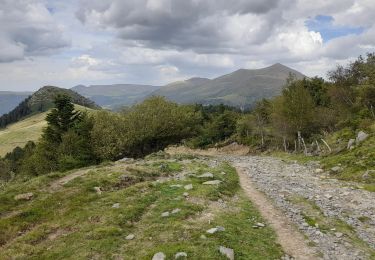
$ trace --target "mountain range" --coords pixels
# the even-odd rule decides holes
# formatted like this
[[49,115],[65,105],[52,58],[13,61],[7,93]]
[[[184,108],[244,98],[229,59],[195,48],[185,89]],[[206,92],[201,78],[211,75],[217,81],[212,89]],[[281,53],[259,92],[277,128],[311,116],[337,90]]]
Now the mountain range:
[[[240,69],[228,74],[211,79],[195,77],[187,80],[175,82],[162,86],[131,84],[99,85],[93,85],[89,86],[79,85],[72,88],[70,94],[77,93],[82,97],[78,98],[83,102],[82,96],[88,99],[81,105],[85,106],[92,102],[91,106],[95,103],[104,108],[111,109],[115,109],[124,106],[130,106],[139,102],[150,96],[158,95],[163,96],[172,101],[179,103],[219,104],[220,103],[241,108],[248,108],[254,105],[256,101],[265,98],[271,98],[280,94],[288,78],[292,73],[296,79],[301,79],[305,77],[302,73],[281,64],[277,63],[269,67],[258,69]],[[31,93],[4,92],[0,92],[0,102],[1,106],[0,115],[7,112],[12,108],[16,107],[19,102]],[[51,99],[45,105],[51,107]],[[43,106],[43,103],[37,103]]]
[[269,67],[254,70],[244,69],[240,69],[232,73],[221,76],[211,80],[203,78],[193,78],[185,81],[172,83],[161,88],[151,94],[156,95],[164,96],[171,100],[181,103],[219,104],[224,104],[237,107],[251,107],[257,101],[264,98],[270,98],[280,94],[283,87],[286,83],[287,78],[292,74],[298,79],[306,77],[299,72],[281,64],[277,63]]

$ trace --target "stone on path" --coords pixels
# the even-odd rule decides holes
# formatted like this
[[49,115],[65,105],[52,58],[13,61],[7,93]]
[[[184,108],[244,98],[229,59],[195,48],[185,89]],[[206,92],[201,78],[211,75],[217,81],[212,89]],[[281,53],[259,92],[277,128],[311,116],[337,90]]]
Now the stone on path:
[[159,252],[157,253],[153,256],[152,260],[165,260],[166,256],[163,252]]
[[176,252],[175,259],[186,258],[187,258],[187,253],[183,252],[178,252],[177,254]]
[[132,240],[136,237],[135,236],[134,234],[130,234],[124,238],[127,240]]
[[193,185],[191,184],[187,184],[189,185],[185,185],[184,188],[185,190],[189,190],[193,189]]
[[337,173],[341,171],[343,169],[339,166],[334,166],[336,167],[332,167],[331,170],[333,173]]
[[189,195],[189,193],[188,192],[184,192],[183,195],[184,197],[188,197]]
[[34,194],[30,192],[28,193],[20,194],[15,196],[14,199],[17,200],[27,200],[27,201],[32,199],[34,195]]
[[340,232],[336,232],[335,235],[337,238],[341,238],[343,235],[344,234]]
[[228,258],[228,259],[233,260],[234,260],[234,251],[233,249],[222,246],[220,246],[219,249],[220,253]]
[[217,185],[221,183],[223,181],[217,180],[212,180],[214,181],[209,181],[202,183],[205,185]]

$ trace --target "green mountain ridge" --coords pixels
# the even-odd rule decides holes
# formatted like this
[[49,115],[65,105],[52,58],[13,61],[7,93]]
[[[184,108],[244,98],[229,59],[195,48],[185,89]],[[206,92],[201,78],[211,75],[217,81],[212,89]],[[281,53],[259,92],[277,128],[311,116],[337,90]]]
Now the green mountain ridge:
[[45,86],[40,89],[28,97],[18,104],[18,106],[8,113],[1,116],[0,119],[0,128],[3,128],[12,123],[17,122],[21,120],[30,115],[39,113],[47,111],[54,107],[54,99],[57,95],[61,94],[69,96],[74,104],[80,105],[88,108],[95,109],[99,109],[101,108],[89,99],[84,97],[70,89],[65,89],[53,86]]

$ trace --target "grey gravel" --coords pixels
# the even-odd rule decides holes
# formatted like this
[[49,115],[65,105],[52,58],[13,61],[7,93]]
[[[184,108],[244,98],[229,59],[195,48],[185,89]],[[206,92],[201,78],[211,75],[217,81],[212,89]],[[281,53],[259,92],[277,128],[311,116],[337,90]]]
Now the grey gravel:
[[[358,188],[359,184],[351,182],[344,182],[334,179],[327,178],[327,175],[321,171],[317,162],[302,165],[295,163],[290,163],[283,160],[271,157],[245,156],[220,156],[221,160],[225,160],[230,162],[234,165],[243,168],[259,190],[265,193],[268,197],[272,199],[276,207],[282,210],[284,213],[308,239],[316,244],[316,250],[322,253],[323,259],[335,259],[339,260],[344,259],[370,259],[368,252],[358,247],[346,236],[332,227],[327,227],[332,230],[323,233],[318,226],[309,226],[306,222],[303,216],[303,208],[287,198],[295,196],[302,197],[315,203],[320,209],[326,217],[338,219],[349,225],[355,232],[357,236],[367,244],[369,248],[375,249],[375,193],[364,190]],[[358,219],[365,218],[368,220],[364,223]],[[336,166],[341,169],[340,165]]]

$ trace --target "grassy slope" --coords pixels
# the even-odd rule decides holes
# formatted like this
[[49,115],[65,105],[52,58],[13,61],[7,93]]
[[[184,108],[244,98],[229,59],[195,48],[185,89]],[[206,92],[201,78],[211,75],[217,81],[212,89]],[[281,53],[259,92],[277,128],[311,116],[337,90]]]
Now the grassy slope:
[[[130,164],[120,163],[110,166],[93,167],[86,175],[73,180],[54,193],[47,190],[50,183],[66,174],[51,174],[35,178],[25,183],[13,183],[0,192],[0,212],[4,212],[0,219],[0,259],[18,258],[47,259],[149,259],[157,252],[162,251],[167,255],[167,259],[174,259],[174,254],[181,251],[187,252],[189,259],[226,259],[217,251],[220,245],[233,248],[237,259],[279,259],[283,253],[279,245],[275,244],[275,233],[269,228],[255,229],[251,226],[257,222],[262,222],[260,215],[246,198],[240,189],[238,177],[233,168],[225,164],[213,168],[208,167],[203,160],[159,159]],[[217,186],[201,185],[205,180],[190,176],[183,180],[167,179],[183,171],[198,174],[211,171],[216,177],[224,182]],[[33,192],[36,196],[29,202],[19,202],[12,198],[21,192]],[[194,186],[187,199],[182,194],[187,191],[182,187],[170,187],[171,183],[185,185],[190,183]],[[210,235],[205,231],[216,226],[223,226],[227,230]],[[161,217],[161,212],[170,211],[177,208],[182,210],[166,218]],[[104,192],[100,196],[92,189],[96,186],[100,186]],[[125,237],[131,233],[135,234],[135,240],[126,240]],[[120,181],[120,176],[125,174],[130,177],[125,181]],[[112,208],[113,203],[121,203],[119,208]],[[206,239],[200,237],[205,234]]]
[[4,156],[6,153],[10,152],[17,146],[23,147],[28,141],[37,141],[41,134],[42,130],[47,124],[45,120],[45,116],[47,115],[47,112],[41,113],[27,118],[19,122],[10,125],[4,129],[0,130],[0,156]]
[[[11,152],[14,148],[18,146],[22,147],[29,141],[36,141],[40,138],[43,128],[47,126],[45,119],[48,112],[44,112],[28,117],[25,119],[16,123],[10,125],[4,129],[0,129],[0,156],[4,156],[6,153]],[[87,108],[77,105],[75,105],[77,110],[84,111],[92,111],[91,109]]]

